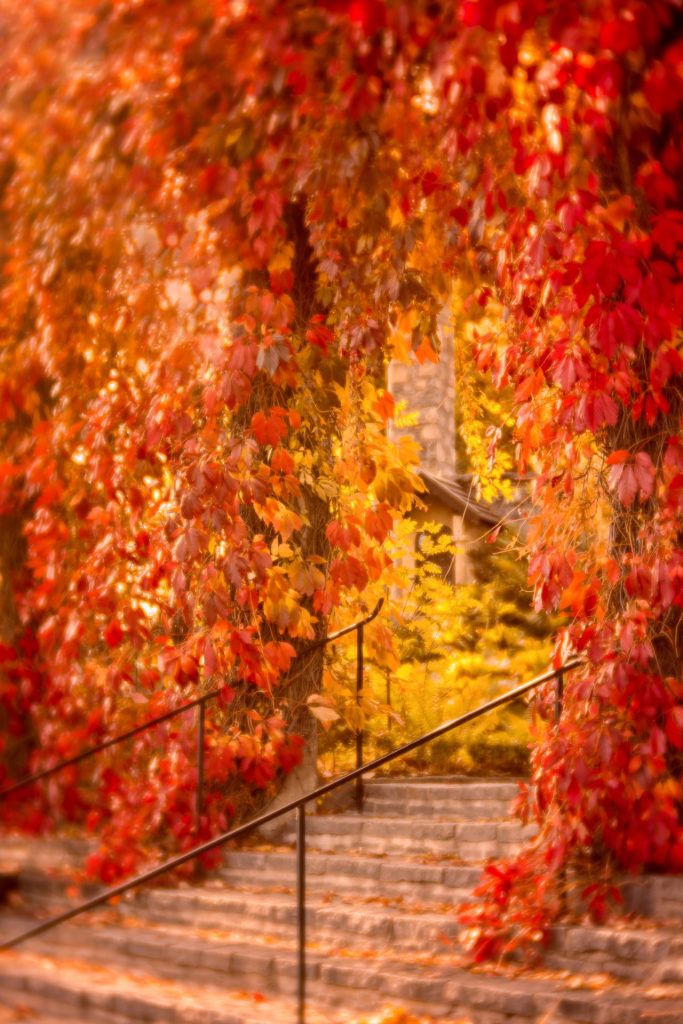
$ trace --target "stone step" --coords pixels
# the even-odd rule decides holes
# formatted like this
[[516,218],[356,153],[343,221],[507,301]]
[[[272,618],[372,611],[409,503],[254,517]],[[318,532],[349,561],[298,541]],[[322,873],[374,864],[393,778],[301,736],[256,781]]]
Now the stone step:
[[[67,964],[52,956],[32,953],[11,953],[0,956],[0,1005],[19,1007],[19,1015],[9,1020],[36,1020],[43,1024],[51,1024],[52,1020],[77,1024],[134,1024],[139,1021],[162,1024],[291,1024],[298,1018],[294,999],[267,996],[260,992],[248,990],[231,991],[223,985],[198,985],[194,983],[178,982],[124,970],[121,966],[109,967],[70,960]],[[333,1024],[341,1018],[308,1006],[306,1024]],[[44,1010],[55,1016],[43,1016]]]
[[[560,1018],[568,1024],[643,1024],[645,1020],[665,1024],[680,1024],[683,1001],[679,990],[642,993],[634,986],[618,986],[601,989],[582,988],[570,977],[552,979],[531,973],[520,976],[503,977],[454,969],[444,978],[432,969],[425,968],[416,980],[408,972],[388,978],[383,990],[388,994],[410,990],[411,984],[419,988],[421,998],[426,1002],[447,1007],[447,1012],[465,1012],[478,1024],[523,1024],[529,1022],[545,1024]],[[321,977],[329,984],[340,986],[353,984],[354,966],[339,962],[326,966]],[[356,981],[355,995],[356,1005],[362,1008],[365,991],[372,986],[372,980],[361,976]]]
[[[153,941],[138,952],[143,956],[153,956],[152,950],[164,928],[172,932],[201,930],[219,934],[233,950],[234,944],[281,940],[291,949],[295,940],[295,898],[293,892],[240,892],[215,886],[174,890],[151,888],[123,901],[118,908],[107,912],[107,919],[116,929],[135,921],[137,929],[152,928]],[[366,950],[374,948],[437,954],[447,949],[458,951],[459,925],[454,907],[446,904],[427,906],[407,901],[393,904],[387,901],[308,893],[306,919],[308,940],[316,945]],[[683,937],[678,928],[655,928],[651,924],[620,919],[609,926],[563,925],[554,930],[552,945],[543,960],[548,968],[576,974],[587,973],[652,985],[667,984],[683,985]],[[121,934],[110,943],[122,954],[128,949]],[[22,930],[18,920],[13,926],[12,935]],[[72,929],[74,941],[82,934]],[[5,922],[3,937],[9,936]]]
[[621,920],[603,927],[562,925],[554,928],[551,946],[543,961],[550,968],[580,973],[588,964],[592,972],[607,974],[615,978],[637,981],[643,985],[674,984],[683,986],[683,936],[677,928],[656,928],[644,921]]
[[[307,892],[312,893],[384,899],[391,901],[409,900],[414,903],[452,903],[459,894],[468,895],[481,877],[481,866],[458,864],[455,859],[397,858],[357,855],[353,857],[334,854],[318,854],[311,852],[306,857]],[[225,864],[214,872],[204,884],[211,892],[216,886],[246,893],[270,891],[293,892],[296,878],[296,861],[294,853],[287,848],[275,850],[230,850],[226,856]],[[21,875],[21,897],[26,905],[40,907],[61,906],[68,880],[37,872],[27,871]],[[178,893],[202,891],[180,882],[177,888],[162,891]],[[98,887],[89,884],[83,888],[81,895],[84,899],[96,894]]]
[[[153,925],[130,916],[123,925],[115,915],[100,915],[61,925],[51,933],[31,940],[26,948],[38,955],[112,968],[132,976],[151,977],[178,982],[190,977],[198,985],[225,985],[228,991],[251,991],[288,998],[295,994],[297,985],[297,968],[294,939],[284,940],[265,933],[257,940],[252,933],[205,927],[188,928],[181,925]],[[319,978],[322,955],[315,950],[308,955],[307,978],[311,984]]]
[[[649,992],[627,984],[604,986],[604,979],[577,979],[570,976],[548,977],[550,972],[503,976],[454,968],[446,972],[427,966],[407,965],[404,973],[393,973],[383,981],[383,990],[388,995],[412,991],[427,1004],[444,1007],[447,1013],[464,1012],[479,1024],[578,1024],[679,1024],[683,1018],[683,989],[663,986]],[[338,961],[322,968],[321,979],[342,991],[353,986],[352,1000],[360,1009],[367,1001],[366,993],[375,987],[377,976],[370,967],[360,972],[355,964]]]
[[[461,898],[466,898],[479,873],[477,868],[445,863],[424,864],[415,859],[400,861],[377,857],[349,857],[311,854],[307,880],[309,937],[321,942],[333,938],[350,948],[389,943],[398,949],[440,948],[444,942],[455,941],[459,931],[455,915],[449,908]],[[193,926],[200,920],[205,927],[254,936],[292,938],[294,915],[293,877],[294,855],[280,851],[233,851],[228,855],[233,864],[222,873],[234,882],[257,881],[234,889],[211,881],[200,888],[184,885],[175,890],[150,889],[122,905],[121,912],[155,922]],[[580,974],[587,971],[654,985],[683,984],[683,944],[679,930],[654,929],[642,920],[636,928],[620,922],[616,927],[564,927],[557,930],[555,941],[545,960],[548,967]],[[651,892],[647,904],[653,904],[651,889],[663,901],[667,890],[675,897],[683,887],[683,878],[653,876],[629,881],[638,893]],[[345,883],[345,892],[339,892],[339,883]],[[266,892],[266,881],[274,891]],[[668,899],[668,910],[676,899]]]
[[[225,984],[229,991],[255,991],[278,997],[292,997],[297,988],[297,966],[294,940],[286,941],[264,933],[258,940],[250,934],[168,925],[153,927],[134,918],[128,919],[126,926],[103,922],[101,915],[98,919],[63,925],[49,936],[41,936],[31,941],[31,954],[57,957],[67,962],[86,962],[116,969],[130,975],[159,978],[178,982],[190,976],[196,984],[208,985]],[[430,997],[420,993],[416,986],[421,970],[412,953],[402,954],[386,947],[378,951],[376,938],[370,935],[365,950],[351,950],[338,938],[323,943],[311,940],[307,953],[306,976],[310,998],[319,1006],[346,1006],[351,996],[333,990],[330,994],[324,975],[336,964],[342,968],[352,965],[354,969],[333,985],[354,988],[354,974],[366,977],[366,988],[376,988],[378,1007],[385,995],[413,1003],[429,1003]],[[453,958],[431,954],[432,974],[438,977],[439,990],[432,982],[431,989],[437,993],[449,977]],[[386,991],[384,979],[397,972],[407,978],[399,990],[394,978]]]
[[89,853],[93,852],[97,845],[93,840],[56,836],[47,839],[4,834],[0,834],[0,866],[3,871],[15,872],[29,866],[37,870],[56,872],[80,867]]
[[[397,1000],[411,1010],[481,1024],[675,1024],[683,1023],[683,876],[628,878],[622,885],[627,911],[650,916],[650,921],[618,920],[600,929],[577,923],[557,928],[542,972],[502,968],[499,974],[467,969],[457,942],[459,927],[452,905],[472,892],[486,857],[511,854],[532,831],[507,818],[507,807],[518,791],[517,783],[496,781],[371,779],[364,813],[315,814],[307,817],[307,977],[312,1010],[307,1022],[336,1024],[357,1009],[365,1015]],[[173,889],[150,888],[32,942],[19,953],[0,955],[0,1002],[35,1003],[50,1018],[121,1024],[144,1020],[167,1024],[216,1020],[216,1024],[294,1024],[296,979],[294,894],[295,858],[291,848],[228,848],[224,867],[200,885],[180,883]],[[49,843],[26,851],[18,876],[25,914],[12,893],[0,920],[2,934],[17,933],[30,921],[30,909],[62,906],[70,867],[83,862],[84,848]],[[167,993],[187,991],[184,978],[192,978],[192,994],[171,999]],[[128,1001],[115,1002],[119,989]]]
[[[446,858],[439,860],[414,857],[382,857],[357,854],[353,857],[334,854],[306,853],[306,882],[308,890],[393,898],[407,895],[418,902],[450,902],[454,891],[471,890],[481,876],[480,866],[459,864]],[[232,850],[227,853],[225,865],[217,872],[218,878],[233,887],[276,886],[293,887],[295,883],[296,861],[293,852],[273,851]]]
[[621,879],[618,884],[623,897],[626,910],[638,915],[664,921],[669,920],[683,921],[683,875],[642,875],[637,877],[627,876]]
[[[309,896],[307,912],[308,939],[317,943],[335,941],[350,949],[388,943],[401,950],[456,949],[461,930],[453,906],[387,905],[376,900],[357,904],[331,898],[323,905]],[[142,923],[195,927],[199,922],[203,928],[216,930],[248,945],[254,936],[292,940],[294,936],[294,893],[250,894],[248,900],[233,899],[230,893],[227,908],[215,899],[195,898],[173,900],[170,893],[161,890],[159,894],[120,908],[124,921],[135,918]],[[559,969],[570,969],[579,974],[592,959],[591,971],[604,971],[606,957],[600,954],[576,956],[561,947],[549,953],[548,964]],[[612,972],[617,977],[629,978],[650,977],[652,964],[631,963],[626,968],[615,966]],[[662,981],[677,982],[681,980],[681,963],[675,950],[664,956],[666,969]],[[664,944],[660,939],[658,948],[670,945],[669,939]],[[17,927],[10,934],[18,934],[21,928]],[[61,908],[54,905],[53,912]],[[10,937],[6,930],[3,937]]]
[[74,1021],[73,1014],[66,1011],[67,1016],[55,1016],[60,1011],[48,1002],[38,999],[34,999],[24,994],[13,999],[8,993],[8,1004],[3,1006],[0,1001],[0,1024],[18,1024],[22,1021],[32,1024],[65,1024],[69,1021]]
[[[339,897],[323,900],[308,894],[306,910],[307,935],[311,941],[334,940],[350,947],[368,947],[368,940],[391,944],[393,948],[420,950],[433,949],[440,950],[445,942],[455,942],[460,930],[454,910],[443,905],[427,908],[373,901],[346,902]],[[123,913],[132,913],[140,920],[161,923],[195,925],[201,922],[201,927],[294,939],[296,927],[296,906],[294,893],[278,893],[242,894],[233,892],[205,891],[178,893],[150,890],[133,903],[124,905]]]
[[461,801],[493,800],[510,801],[519,794],[519,780],[501,779],[484,779],[473,777],[459,776],[461,777],[434,777],[430,778],[418,777],[365,778],[364,789],[367,797],[416,800],[425,798],[430,799],[456,798]]
[[[413,856],[395,857],[357,854],[350,858],[344,854],[309,852],[307,856],[307,891],[336,893],[342,896],[351,894],[396,900],[403,896],[417,903],[453,903],[463,893],[467,896],[481,879],[481,868],[477,865],[457,863],[455,859]],[[289,847],[269,850],[232,849],[227,852],[224,866],[213,874],[217,880],[239,890],[250,891],[278,888],[293,891],[296,868],[295,858]],[[624,897],[624,910],[641,918],[669,922],[683,921],[683,875],[643,875],[637,877],[627,876],[618,883]],[[62,892],[72,879],[29,867],[21,873],[21,888],[26,902],[46,905]],[[83,897],[93,895],[97,887],[88,885],[83,891]]]
[[[63,932],[82,932],[79,942],[61,941],[50,957],[45,953],[0,956],[1,1000],[7,1001],[7,994],[26,991],[55,1005],[70,1004],[85,1015],[73,1019],[95,1021],[100,1011],[122,1021],[214,1021],[218,1024],[295,1020],[292,1003],[282,999],[286,989],[293,991],[295,968],[293,951],[265,943],[247,948],[204,933],[188,934],[188,930],[126,930],[91,925],[65,926]],[[649,988],[588,975],[577,978],[566,972],[509,972],[504,976],[466,970],[457,956],[401,956],[374,948],[354,956],[344,949],[335,957],[313,949],[308,953],[308,994],[314,1006],[371,1012],[391,1000],[418,1012],[428,1008],[436,1016],[471,1016],[475,1024],[546,1024],[550,1021],[566,1024],[679,1024],[683,1017],[683,986],[663,983]],[[238,993],[257,992],[267,997],[260,1008],[234,1004]],[[193,978],[193,993],[173,979],[174,971]],[[91,958],[100,957],[102,967],[85,966],[79,958],[82,949]],[[323,1011],[308,1016],[309,1021],[326,1019]],[[117,932],[123,932],[125,947],[119,947]],[[218,979],[229,986],[227,993],[216,985]],[[56,954],[68,956],[63,962],[56,959]]]
[[[452,891],[450,902],[428,906],[406,901],[396,904],[385,899],[349,901],[331,894],[323,904],[313,893],[308,895],[306,920],[309,939],[317,941],[332,937],[350,948],[368,946],[368,939],[403,950],[440,951],[451,943],[454,949],[462,930],[457,919],[457,904],[470,896],[469,890]],[[610,926],[566,925],[554,928],[552,944],[544,959],[545,966],[578,974],[587,968],[594,974],[608,974],[615,978],[653,984],[666,983],[683,984],[683,937],[677,928],[654,928],[645,921],[636,922],[620,919]],[[135,913],[151,920],[192,923],[202,921],[206,927],[238,928],[263,933],[293,936],[296,922],[295,895],[291,893],[188,892],[187,899],[180,899],[181,894],[150,890],[135,906]]]
[[433,820],[441,820],[468,821],[472,820],[493,821],[509,819],[509,801],[479,800],[471,801],[427,799],[423,800],[403,800],[399,798],[383,798],[373,796],[366,799],[363,806],[363,812],[365,816],[373,815],[400,818],[423,818]]
[[[307,841],[311,848],[327,851],[368,851],[392,855],[417,854],[451,855],[471,864],[492,858],[513,855],[527,837],[534,836],[536,829],[534,825],[524,826],[515,821],[481,821],[462,822],[415,819],[398,822],[396,818],[343,813],[336,815],[309,816],[306,823]],[[294,831],[287,831],[283,837],[284,841],[293,842]]]
[[0,834],[0,873],[5,881],[5,903],[11,902],[15,893],[32,891],[39,893],[64,890],[73,883],[75,873],[81,870],[86,858],[95,848],[93,841],[56,836],[49,839],[31,838]]

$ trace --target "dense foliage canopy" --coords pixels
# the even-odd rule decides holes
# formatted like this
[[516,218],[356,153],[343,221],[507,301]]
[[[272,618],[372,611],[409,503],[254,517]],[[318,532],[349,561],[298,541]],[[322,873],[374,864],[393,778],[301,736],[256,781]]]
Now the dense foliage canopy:
[[[177,699],[176,689],[230,678],[224,699],[245,712],[212,741],[214,778],[235,772],[262,787],[301,755],[285,719],[300,733],[312,683],[298,689],[286,674],[299,643],[318,634],[346,592],[362,592],[387,564],[383,542],[416,485],[411,446],[394,452],[382,434],[394,404],[378,383],[384,358],[434,359],[437,317],[456,279],[469,283],[464,312],[483,323],[471,359],[515,390],[518,467],[535,473],[530,570],[539,608],[565,608],[573,620],[558,642],[558,655],[578,650],[587,666],[569,680],[564,720],[538,740],[531,811],[545,822],[539,842],[512,865],[490,872],[484,909],[471,917],[479,954],[496,953],[513,935],[540,935],[558,905],[557,878],[572,852],[630,868],[683,868],[681,617],[683,468],[680,331],[683,306],[683,11],[678,0],[510,0],[328,0],[313,4],[297,0],[39,0],[2,6],[2,349],[3,682],[0,699],[8,725],[10,770],[22,760],[17,741],[35,729],[46,752],[69,752],[129,714]],[[105,774],[119,810],[120,846],[128,851],[170,822],[179,842],[189,842],[190,725],[165,759],[150,749],[145,771]],[[152,762],[165,786],[163,799],[148,781]],[[77,814],[82,788],[60,790]],[[223,822],[219,801],[205,820],[208,830]]]

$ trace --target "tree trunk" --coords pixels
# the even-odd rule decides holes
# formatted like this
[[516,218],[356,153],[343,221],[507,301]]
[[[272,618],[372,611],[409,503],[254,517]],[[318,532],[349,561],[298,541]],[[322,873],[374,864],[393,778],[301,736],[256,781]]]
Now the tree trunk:
[[[22,628],[15,601],[15,578],[25,562],[26,548],[22,530],[23,518],[18,515],[0,516],[0,643],[9,648],[16,648],[21,636]],[[1,756],[7,772],[11,778],[16,779],[27,773],[29,756],[36,741],[29,714],[21,708],[19,700],[15,697],[10,697],[10,703],[0,703],[0,733],[6,741]],[[16,663],[9,661],[4,667],[0,663],[0,674],[11,684],[15,683]]]

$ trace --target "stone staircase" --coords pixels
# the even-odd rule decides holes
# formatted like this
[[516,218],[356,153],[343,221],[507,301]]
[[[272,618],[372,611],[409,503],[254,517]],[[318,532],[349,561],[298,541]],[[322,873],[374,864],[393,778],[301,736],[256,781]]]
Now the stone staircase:
[[[460,952],[454,904],[469,896],[486,858],[513,853],[526,833],[507,813],[516,783],[479,780],[368,780],[363,816],[348,811],[307,817],[307,1024],[342,1024],[391,1004],[444,1021],[501,1024],[683,1024],[683,878],[642,878],[623,886],[630,915],[600,928],[576,922],[558,927],[543,969],[471,968]],[[158,1024],[294,1024],[296,981],[294,882],[295,860],[287,832],[279,845],[251,844],[229,850],[224,867],[202,883],[143,889],[116,904],[64,925],[0,957],[0,1020],[39,1020],[45,1024],[154,1021]],[[11,886],[13,849],[19,887],[0,914],[1,936],[13,935],[66,905],[64,871],[83,856],[80,844],[4,843],[4,877]]]

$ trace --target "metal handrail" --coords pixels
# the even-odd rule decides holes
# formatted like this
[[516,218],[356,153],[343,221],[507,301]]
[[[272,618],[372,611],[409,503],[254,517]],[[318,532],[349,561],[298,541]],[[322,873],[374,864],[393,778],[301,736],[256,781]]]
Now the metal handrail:
[[[0,800],[27,786],[57,773],[67,767],[77,764],[110,747],[133,737],[196,706],[199,708],[198,721],[197,754],[198,782],[196,816],[198,825],[203,804],[204,749],[205,704],[220,694],[221,689],[214,689],[174,709],[164,713],[133,728],[86,749],[75,755],[59,762],[51,767],[25,777],[0,791]],[[297,660],[322,647],[337,640],[357,629],[360,637],[358,679],[362,679],[363,661],[362,642],[363,628],[377,616],[383,604],[383,598],[380,598],[372,612],[363,619],[315,641],[299,652]],[[360,702],[360,687],[357,687],[357,701]]]
[[397,759],[463,725],[522,696],[546,682],[557,679],[556,717],[564,693],[564,674],[581,665],[581,660],[575,659],[557,668],[543,674],[418,737],[324,785],[320,786],[276,809],[267,812],[206,842],[96,896],[0,944],[0,952],[6,951],[79,915],[95,908],[167,873],[202,855],[220,847],[230,840],[239,838],[267,823],[294,811],[297,815],[296,832],[297,889],[297,969],[298,1023],[304,1024],[305,1010],[305,805]]

